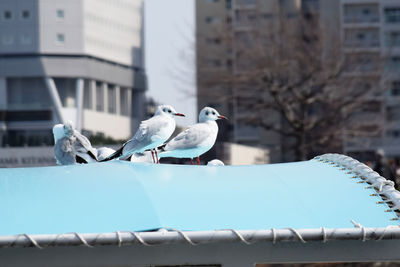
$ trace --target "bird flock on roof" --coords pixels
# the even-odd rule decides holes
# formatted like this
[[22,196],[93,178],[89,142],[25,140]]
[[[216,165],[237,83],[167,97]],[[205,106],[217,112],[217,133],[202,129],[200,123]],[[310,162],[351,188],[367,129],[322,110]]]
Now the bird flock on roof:
[[[170,140],[169,140],[176,128],[175,116],[179,116],[184,117],[185,115],[177,112],[171,105],[161,105],[156,108],[154,116],[147,120],[141,122],[138,129],[133,137],[122,145],[119,149],[115,150],[106,147],[94,148],[86,137],[74,129],[72,123],[68,121],[64,124],[58,124],[53,127],[53,132],[55,144],[54,151],[57,164],[64,165],[78,164],[97,162],[103,162],[113,160],[127,160],[133,162],[150,162],[158,164],[160,159],[169,157],[176,158],[188,158],[192,163],[195,158],[200,165],[200,156],[208,151],[214,146],[218,132],[218,127],[216,120],[222,119],[227,120],[225,116],[220,115],[214,108],[209,107],[205,107],[200,111],[199,118],[199,122],[189,127]],[[224,166],[223,162],[219,160],[212,160],[207,165],[215,166]]]

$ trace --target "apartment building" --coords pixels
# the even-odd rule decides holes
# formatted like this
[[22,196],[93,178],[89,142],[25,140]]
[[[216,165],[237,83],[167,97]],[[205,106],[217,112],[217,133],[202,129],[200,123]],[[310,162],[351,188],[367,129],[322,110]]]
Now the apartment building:
[[[234,98],[236,89],[248,90],[250,94],[253,88],[235,88],[235,85],[210,85],[207,79],[216,75],[239,74],[243,71],[248,71],[252,63],[240,58],[238,48],[242,43],[245,48],[249,34],[267,35],[278,30],[282,26],[278,17],[295,18],[301,13],[319,13],[318,19],[323,21],[336,36],[340,38],[339,26],[332,22],[338,22],[339,4],[332,1],[321,2],[313,0],[214,0],[210,1],[196,1],[197,49],[197,75],[198,105],[199,109],[205,105],[212,105],[230,117],[230,125],[222,130],[220,141],[230,142],[267,149],[269,156],[268,161],[277,162],[291,160],[283,147],[288,141],[276,132],[253,126],[243,122],[243,118],[250,114],[238,104]],[[275,125],[283,125],[282,119],[278,113],[265,114]],[[223,146],[217,146],[213,156],[224,158],[229,158],[228,152],[224,152]],[[221,38],[231,38],[229,42],[224,42]],[[332,12],[325,12],[325,10],[332,10]]]
[[400,64],[400,2],[395,0],[382,0],[378,1],[364,0],[341,0],[340,13],[341,32],[345,56],[363,62],[362,74],[358,71],[349,71],[349,75],[361,75],[365,76],[365,83],[361,86],[382,88],[383,93],[372,98],[362,115],[355,123],[361,123],[365,130],[373,134],[362,137],[352,134],[345,134],[344,152],[366,158],[370,157],[378,149],[383,149],[389,157],[400,157],[400,78],[399,74]]
[[[240,116],[247,116],[246,110],[241,110],[236,101],[223,101],[216,103],[218,98],[215,94],[234,95],[234,88],[220,88],[207,85],[207,75],[214,75],[240,72],[240,62],[235,54],[235,47],[222,46],[223,42],[218,37],[222,31],[230,32],[234,38],[243,36],[247,31],[265,33],[280,27],[277,14],[283,14],[289,18],[300,14],[313,14],[330,38],[326,38],[325,53],[329,56],[331,43],[341,42],[343,57],[350,62],[354,62],[358,69],[347,69],[345,75],[350,79],[361,81],[356,85],[365,88],[380,88],[381,94],[371,96],[360,114],[354,114],[352,121],[357,130],[347,128],[343,130],[343,152],[364,159],[371,158],[375,151],[381,148],[385,150],[388,156],[400,157],[399,104],[400,84],[398,73],[400,62],[399,52],[400,38],[399,10],[400,2],[395,0],[372,1],[368,0],[284,0],[280,1],[270,0],[212,0],[196,2],[197,36],[198,102],[200,107],[206,104],[211,104],[222,109],[232,118],[230,127],[224,130],[223,137],[231,142],[267,148],[272,162],[290,160],[282,149],[289,141],[273,132],[237,123]],[[283,125],[282,119],[276,113],[273,117],[277,124]]]
[[5,147],[48,146],[52,145],[53,139],[51,129],[54,124],[71,120],[77,129],[87,134],[99,134],[116,139],[125,139],[130,137],[143,117],[145,100],[146,80],[143,54],[143,2],[139,0],[2,0],[0,4],[0,153],[5,154]]

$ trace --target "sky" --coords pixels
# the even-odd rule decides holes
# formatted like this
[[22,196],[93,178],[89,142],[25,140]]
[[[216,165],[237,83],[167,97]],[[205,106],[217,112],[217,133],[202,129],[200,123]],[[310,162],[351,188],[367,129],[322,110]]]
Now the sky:
[[161,104],[171,104],[177,111],[185,114],[186,118],[177,118],[177,125],[184,126],[197,122],[197,111],[195,93],[195,75],[194,44],[195,40],[194,33],[195,25],[194,0],[144,0],[145,8],[145,63],[148,80],[149,89],[147,93],[147,97],[152,97],[155,101]]

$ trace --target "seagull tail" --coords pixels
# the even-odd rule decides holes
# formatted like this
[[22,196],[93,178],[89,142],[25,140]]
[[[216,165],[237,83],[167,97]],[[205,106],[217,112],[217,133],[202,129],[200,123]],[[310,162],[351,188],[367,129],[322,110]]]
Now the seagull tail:
[[121,156],[122,154],[123,148],[124,148],[123,146],[120,148],[112,154],[109,156],[99,161],[100,162],[104,162],[112,160]]

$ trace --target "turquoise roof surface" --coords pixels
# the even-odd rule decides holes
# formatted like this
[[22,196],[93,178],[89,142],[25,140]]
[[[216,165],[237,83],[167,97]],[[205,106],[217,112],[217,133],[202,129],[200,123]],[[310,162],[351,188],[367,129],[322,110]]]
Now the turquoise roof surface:
[[159,164],[141,164],[122,161],[66,166],[11,169],[0,169],[0,235],[31,234],[57,234],[70,232],[89,233],[98,233],[120,231],[145,231],[163,228],[171,228],[188,231],[225,229],[250,230],[277,228],[353,228],[352,219],[366,227],[385,227],[393,224],[392,218],[397,217],[394,212],[384,212],[389,207],[385,204],[375,204],[382,198],[372,195],[377,192],[373,189],[367,189],[365,184],[357,183],[357,179],[351,179],[351,175],[329,164],[313,160],[301,162],[278,164],[241,166],[195,166]]

